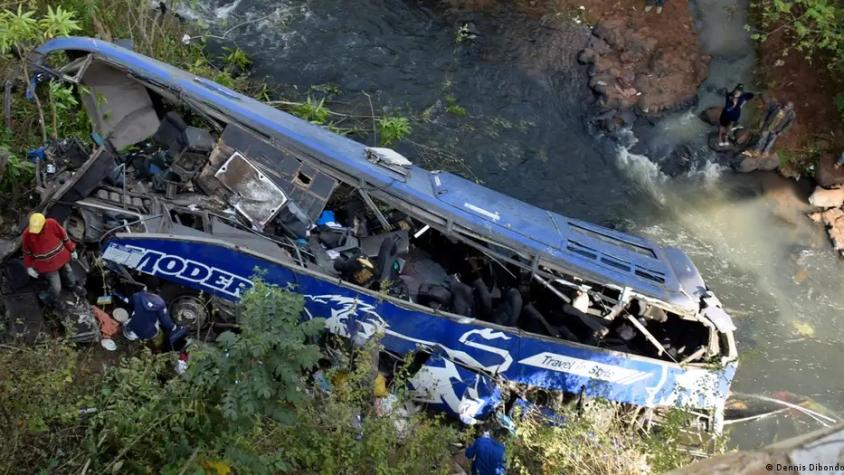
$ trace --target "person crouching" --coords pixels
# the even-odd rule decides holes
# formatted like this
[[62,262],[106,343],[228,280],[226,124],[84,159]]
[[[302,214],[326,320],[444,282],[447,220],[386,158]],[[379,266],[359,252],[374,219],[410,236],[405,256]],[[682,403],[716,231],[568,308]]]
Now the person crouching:
[[139,291],[132,295],[130,302],[132,309],[130,317],[123,329],[124,336],[131,341],[141,340],[147,343],[155,349],[161,349],[165,342],[165,337],[169,338],[175,329],[175,325],[169,315],[166,303],[159,295],[145,291]]

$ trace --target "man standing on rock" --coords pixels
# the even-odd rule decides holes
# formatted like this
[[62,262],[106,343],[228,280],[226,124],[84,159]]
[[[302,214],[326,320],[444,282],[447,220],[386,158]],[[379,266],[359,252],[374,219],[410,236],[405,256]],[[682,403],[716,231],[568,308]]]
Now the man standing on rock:
[[725,105],[721,113],[719,120],[720,127],[719,130],[719,141],[718,145],[721,147],[726,147],[730,145],[728,137],[731,130],[740,119],[742,106],[748,101],[754,97],[753,93],[745,93],[743,90],[743,84],[739,83],[734,90],[726,95]]
[[58,222],[51,218],[46,218],[42,213],[33,213],[29,220],[29,224],[22,234],[21,241],[24,265],[32,278],[38,278],[42,273],[49,283],[49,293],[52,303],[61,308],[60,294],[62,286],[62,276],[69,287],[76,287],[76,279],[70,264],[71,259],[76,257],[75,244],[68,236],[65,230]]
[[645,12],[650,12],[656,6],[656,13],[661,14],[664,8],[665,0],[645,0],[646,5],[645,8]]

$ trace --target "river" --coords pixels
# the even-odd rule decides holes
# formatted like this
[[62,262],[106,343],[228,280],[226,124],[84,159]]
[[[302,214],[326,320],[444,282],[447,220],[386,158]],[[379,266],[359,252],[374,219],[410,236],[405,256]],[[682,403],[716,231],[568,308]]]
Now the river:
[[[621,144],[593,132],[585,122],[594,112],[585,69],[574,60],[590,32],[567,11],[549,11],[539,18],[507,5],[479,12],[455,12],[433,3],[404,0],[200,0],[184,13],[232,40],[211,42],[213,47],[237,45],[254,60],[252,74],[300,99],[328,84],[340,90],[331,107],[346,112],[369,114],[369,95],[377,114],[400,114],[413,118],[410,139],[397,145],[398,150],[421,165],[453,169],[492,188],[559,213],[652,238],[663,245],[677,246],[689,254],[736,320],[741,359],[733,390],[748,393],[772,394],[783,391],[809,397],[836,412],[843,414],[844,334],[836,321],[844,312],[843,264],[835,257],[821,228],[803,215],[807,184],[791,182],[772,174],[737,175],[721,165],[704,144],[708,128],[695,116],[700,110],[720,102],[719,88],[753,84],[753,46],[744,29],[746,0],[701,0],[690,2],[705,50],[713,56],[708,80],[700,87],[699,102],[693,109],[672,114],[653,125],[636,126]],[[731,447],[753,448],[816,427],[793,416],[730,426]],[[662,170],[671,169],[671,149],[686,143],[694,156],[691,169],[669,175]],[[478,37],[460,42],[457,28],[468,23]]]

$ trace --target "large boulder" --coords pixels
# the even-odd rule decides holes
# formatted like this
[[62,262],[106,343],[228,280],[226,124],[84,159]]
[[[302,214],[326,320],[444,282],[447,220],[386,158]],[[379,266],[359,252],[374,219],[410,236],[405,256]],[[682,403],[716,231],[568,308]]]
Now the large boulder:
[[717,126],[720,124],[719,120],[723,107],[716,106],[705,109],[700,115],[701,120],[713,126]]
[[753,156],[741,155],[742,159],[736,168],[737,171],[743,173],[748,173],[754,171],[771,171],[776,169],[779,165],[779,157],[775,154],[771,154],[767,155]]
[[632,109],[650,116],[656,116],[663,112],[692,104],[697,99],[697,89],[706,76],[710,57],[697,47],[672,38],[657,40],[658,32],[647,26],[638,25],[632,18],[613,18],[602,22],[592,30],[592,37],[587,46],[578,56],[579,62],[590,65],[590,86],[599,97],[600,104],[606,109]]
[[844,251],[844,212],[839,208],[832,208],[821,213],[817,213],[810,216],[813,220],[818,220],[818,217],[827,226],[830,239],[831,239],[834,250],[841,252]]
[[844,205],[844,188],[838,188],[826,189],[821,187],[817,187],[809,198],[809,203],[813,206],[820,208],[837,208]]

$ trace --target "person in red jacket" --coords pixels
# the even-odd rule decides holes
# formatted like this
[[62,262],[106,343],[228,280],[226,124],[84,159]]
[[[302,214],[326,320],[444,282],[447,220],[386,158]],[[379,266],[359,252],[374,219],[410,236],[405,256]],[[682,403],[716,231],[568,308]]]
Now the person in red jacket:
[[60,305],[59,298],[62,286],[62,276],[69,287],[76,287],[76,279],[70,264],[71,258],[76,258],[75,243],[69,239],[65,230],[58,222],[51,218],[46,218],[42,213],[33,213],[30,218],[28,227],[23,232],[21,242],[23,261],[29,275],[33,278],[38,278],[42,273],[49,283],[50,296],[54,302]]

